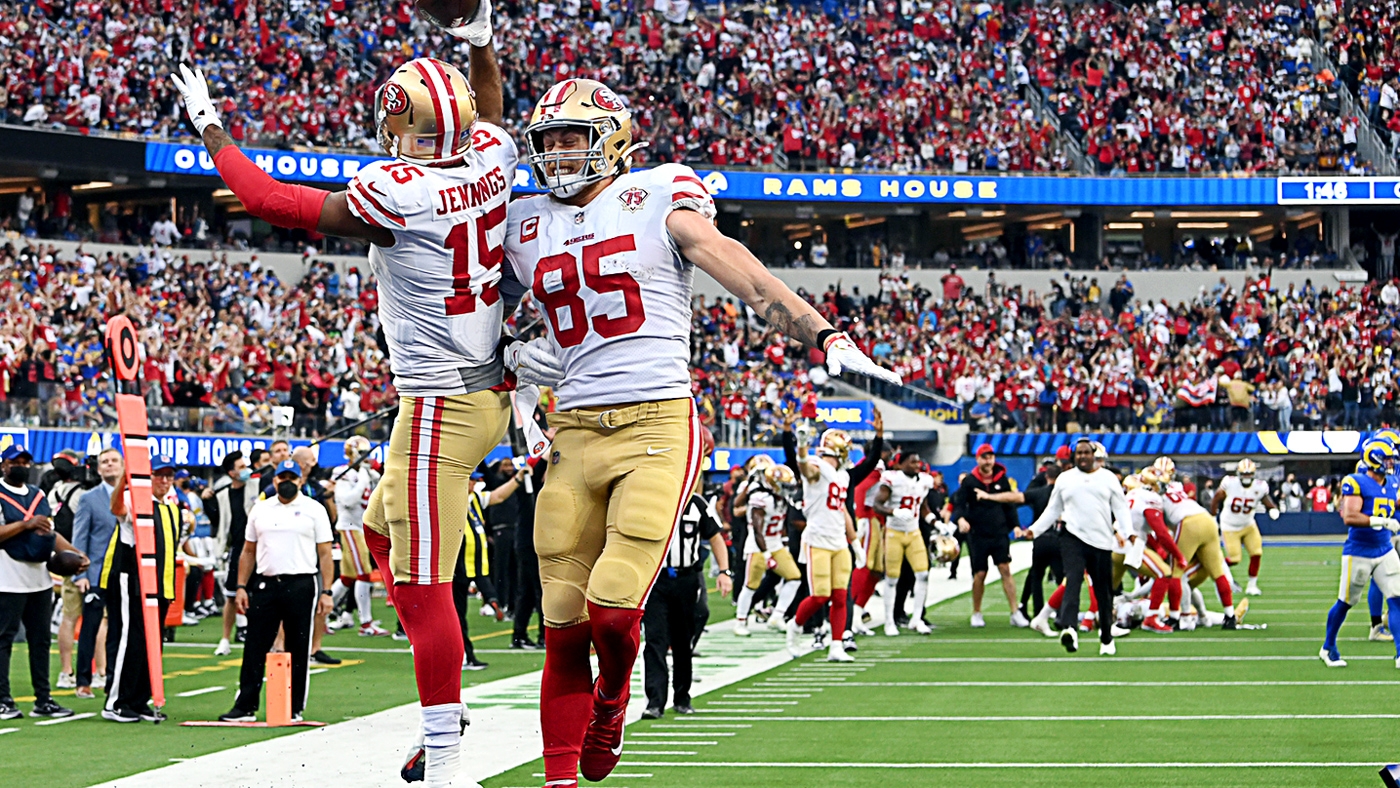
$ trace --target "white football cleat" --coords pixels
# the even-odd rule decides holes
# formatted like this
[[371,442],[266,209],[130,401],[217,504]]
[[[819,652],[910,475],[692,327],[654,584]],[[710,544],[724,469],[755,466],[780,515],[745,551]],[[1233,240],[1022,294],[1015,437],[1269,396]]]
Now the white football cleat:
[[983,614],[979,612],[976,612],[971,615],[970,622],[970,626],[974,628],[982,628],[986,626]]
[[799,640],[801,633],[801,627],[793,620],[788,620],[786,627],[786,647],[791,656],[798,657],[802,655],[799,644]]
[[359,636],[364,637],[387,637],[392,634],[385,629],[379,626],[378,621],[371,621],[360,625],[358,632]]
[[915,632],[921,635],[930,635],[932,631],[932,628],[920,618],[913,618],[911,621],[911,625]]
[[851,630],[854,635],[861,636],[871,636],[876,633],[870,629],[858,618],[853,620]]
[[1059,634],[1051,625],[1048,619],[1037,616],[1029,624],[1030,629],[1040,633],[1046,637],[1055,637]]
[[1021,611],[1018,609],[1013,611],[1010,616],[1010,622],[1013,627],[1020,628],[1027,628],[1031,626],[1030,622]]
[[883,631],[886,636],[895,637],[900,635],[899,627],[891,620],[884,623]]
[[749,637],[751,633],[747,626],[745,621],[741,620],[735,622],[735,624],[732,631],[734,636],[741,637]]
[[226,656],[231,654],[231,646],[229,641],[225,638],[220,640],[214,652],[214,656]]
[[755,632],[771,631],[784,632],[786,628],[786,622],[781,616],[775,615],[764,621],[754,621],[750,629]]
[[1248,582],[1244,593],[1249,596],[1257,596],[1262,595],[1262,591],[1259,588],[1255,579],[1251,578]]
[[1100,656],[1112,656],[1116,655],[1116,646],[1115,642],[1112,641],[1100,644],[1099,653]]
[[1072,627],[1068,627],[1060,632],[1060,642],[1067,652],[1072,653],[1076,652],[1078,648],[1078,633],[1076,629]]
[[1122,627],[1115,623],[1110,625],[1110,633],[1113,638],[1125,637],[1131,634],[1132,630],[1128,628]]
[[1347,662],[1339,656],[1341,655],[1334,651],[1330,653],[1325,646],[1319,652],[1319,657],[1328,668],[1339,668],[1347,666]]
[[1379,642],[1393,642],[1394,638],[1386,623],[1382,623],[1371,627],[1369,635],[1369,640]]
[[841,641],[837,640],[833,640],[828,650],[827,657],[827,662],[854,662],[855,658],[849,655],[846,651]]

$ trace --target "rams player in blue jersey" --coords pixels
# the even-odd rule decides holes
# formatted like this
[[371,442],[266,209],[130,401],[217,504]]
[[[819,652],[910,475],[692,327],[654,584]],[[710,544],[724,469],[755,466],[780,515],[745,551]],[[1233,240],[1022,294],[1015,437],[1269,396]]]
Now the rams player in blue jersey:
[[[1379,588],[1373,581],[1368,592],[1368,604],[1371,622],[1369,639],[1373,641],[1393,641],[1393,633],[1384,620],[1384,597]],[[1388,442],[1400,457],[1400,433],[1392,429],[1381,429],[1372,436],[1372,440],[1382,440]],[[1400,487],[1400,476],[1393,470],[1387,476]],[[1365,471],[1364,463],[1359,462],[1356,470],[1359,474]],[[1392,544],[1396,545],[1397,537],[1392,537]]]
[[[1391,534],[1400,530],[1400,524],[1394,517],[1398,487],[1391,474],[1397,454],[1395,448],[1386,441],[1372,439],[1362,446],[1361,459],[1366,471],[1350,474],[1342,481],[1339,511],[1348,530],[1343,552],[1339,599],[1328,613],[1325,640],[1318,657],[1329,667],[1346,667],[1336,645],[1337,635],[1349,609],[1357,603],[1373,580],[1389,605],[1392,630],[1400,620],[1400,559],[1391,541]],[[1400,668],[1400,654],[1395,662]]]

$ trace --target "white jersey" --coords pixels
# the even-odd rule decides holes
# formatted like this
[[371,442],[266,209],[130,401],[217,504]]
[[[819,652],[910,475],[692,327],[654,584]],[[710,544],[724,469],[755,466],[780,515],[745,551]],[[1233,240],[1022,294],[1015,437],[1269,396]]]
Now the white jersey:
[[[767,552],[772,552],[784,546],[787,540],[786,527],[787,501],[780,495],[775,495],[766,488],[754,488],[748,499],[749,511],[759,508],[764,509],[764,518],[762,528]],[[754,527],[750,524],[744,547],[745,556],[761,552],[754,536]]]
[[806,523],[801,539],[803,545],[829,550],[844,550],[848,543],[846,537],[846,501],[849,482],[849,471],[833,468],[829,463],[819,458],[813,458],[812,462],[819,470],[819,477],[814,481],[803,478],[803,507]]
[[1193,496],[1188,495],[1180,482],[1172,482],[1168,486],[1163,497],[1163,508],[1164,516],[1168,524],[1174,526],[1178,525],[1187,518],[1196,515],[1203,514],[1209,516],[1209,512],[1197,502]]
[[1145,516],[1147,510],[1151,509],[1161,512],[1165,509],[1162,496],[1156,492],[1139,486],[1127,492],[1126,496],[1130,509],[1133,532],[1141,539],[1145,540],[1151,537],[1152,533]]
[[[918,531],[921,505],[935,484],[931,474],[921,472],[912,478],[901,470],[893,470],[882,473],[880,484],[892,490],[888,503],[896,511],[885,518],[885,527],[890,530],[901,532]],[[914,512],[912,516],[902,517],[899,513],[902,509]]]
[[363,518],[371,495],[380,475],[367,466],[355,467],[341,465],[332,470],[331,478],[335,483],[334,493],[336,512],[335,530],[340,531],[362,531]]
[[1247,487],[1237,476],[1231,475],[1223,478],[1220,488],[1226,493],[1218,518],[1222,531],[1239,531],[1255,524],[1254,513],[1260,506],[1263,499],[1269,495],[1268,483],[1262,479],[1257,478]]
[[503,374],[497,354],[503,316],[502,288],[511,301],[524,291],[515,281],[503,282],[501,267],[507,205],[518,161],[517,149],[508,132],[480,120],[473,127],[473,145],[458,167],[430,167],[396,160],[376,162],[362,169],[350,182],[346,193],[350,210],[366,223],[393,231],[396,244],[385,249],[371,244],[368,261],[378,280],[379,315],[390,352],[391,368],[399,393],[413,396],[446,396],[484,389],[501,383]]
[[692,169],[678,164],[668,164],[619,176],[584,208],[570,206],[549,195],[516,201],[510,206],[505,254],[517,280],[529,288],[547,319],[552,349],[563,363],[563,381],[556,390],[559,410],[690,397],[689,347],[693,266],[680,256],[665,223],[673,210],[695,210],[707,218],[715,216],[714,202]]

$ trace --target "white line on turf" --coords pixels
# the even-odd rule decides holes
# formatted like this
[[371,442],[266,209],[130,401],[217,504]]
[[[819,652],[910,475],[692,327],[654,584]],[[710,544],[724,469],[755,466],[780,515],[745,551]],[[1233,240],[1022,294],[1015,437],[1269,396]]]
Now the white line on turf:
[[1018,762],[922,763],[798,762],[710,762],[688,761],[664,762],[633,762],[623,761],[618,765],[656,767],[699,768],[809,768],[832,769],[1053,769],[1191,768],[1375,768],[1376,762],[1305,762],[1283,761],[1248,762],[1075,762],[1055,763]]
[[[1194,656],[1114,656],[1112,662],[1214,662],[1317,661],[1318,657],[1311,655],[1246,656],[1240,655],[1198,655]],[[1103,661],[1074,659],[1063,656],[1051,657],[952,657],[902,658],[878,661],[882,663],[916,663],[920,664],[939,663],[1039,663],[1056,662],[1064,664],[1103,664]],[[1356,656],[1346,655],[1346,660],[1394,660],[1394,656],[1378,656],[1370,655]]]
[[1136,687],[1273,686],[1377,686],[1400,685],[1400,680],[1367,680],[1349,681],[1345,680],[1329,681],[1323,680],[1275,681],[1225,680],[1221,681],[937,681],[851,682],[839,686],[852,687],[1078,687]]
[[212,686],[179,693],[176,693],[176,697],[184,698],[197,696],[220,691],[227,689],[223,686]]
[[707,705],[716,706],[722,705],[735,706],[747,706],[762,705],[785,706],[797,706],[801,701],[757,700],[752,701],[710,701]]
[[60,718],[46,720],[34,723],[37,726],[48,726],[66,723],[79,720],[91,718],[96,716],[96,712],[87,712]]
[[692,756],[697,754],[697,751],[650,751],[634,750],[628,749],[627,752],[633,755],[649,755],[654,756],[665,755]]
[[[662,733],[636,732],[629,735],[632,737],[655,737],[659,738],[668,737],[732,737],[737,734],[730,732],[718,732],[696,733],[695,734],[666,732]],[[694,726],[684,726],[687,727],[696,727]]]
[[748,713],[777,714],[781,714],[785,713],[786,709],[770,708],[746,708],[741,710],[737,709],[714,709],[700,708],[695,711],[700,714],[730,714],[739,712]]
[[[697,723],[674,723],[658,722],[649,727],[654,728],[682,728],[693,729],[697,728],[706,729],[729,729],[733,728],[742,729],[752,728],[752,724],[720,723],[713,724]],[[718,736],[731,734],[714,733],[712,734],[704,734]],[[640,735],[634,732],[633,736]]]
[[[1400,713],[1375,713],[1371,714],[1259,714],[1151,715],[1017,715],[995,716],[923,716],[919,715],[901,716],[790,716],[766,718],[755,718],[763,721],[810,722],[953,722],[963,723],[984,722],[1095,722],[1136,721],[1233,721],[1256,720],[1345,720],[1400,719]],[[736,717],[732,719],[751,719],[742,717]]]
[[0,729],[0,735],[2,735],[17,732],[22,729],[16,727],[6,728]]
[[742,692],[736,693],[726,693],[722,696],[727,698],[768,699],[811,698],[811,693],[746,693]]

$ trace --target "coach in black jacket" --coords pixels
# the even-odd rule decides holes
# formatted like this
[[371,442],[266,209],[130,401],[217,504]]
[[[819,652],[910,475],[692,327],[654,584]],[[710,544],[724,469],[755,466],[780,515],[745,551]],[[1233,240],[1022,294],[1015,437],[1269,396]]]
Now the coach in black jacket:
[[989,558],[996,564],[1001,576],[1002,586],[1012,612],[1011,623],[1018,627],[1029,627],[1029,621],[1018,608],[1015,584],[1010,568],[1010,535],[1019,524],[1016,505],[979,500],[976,491],[981,490],[989,494],[1010,492],[1016,489],[1004,466],[996,463],[994,450],[986,443],[976,449],[977,466],[962,479],[958,494],[954,495],[955,507],[953,518],[961,533],[967,533],[973,579],[972,596],[973,606],[972,627],[986,626],[981,611]]

